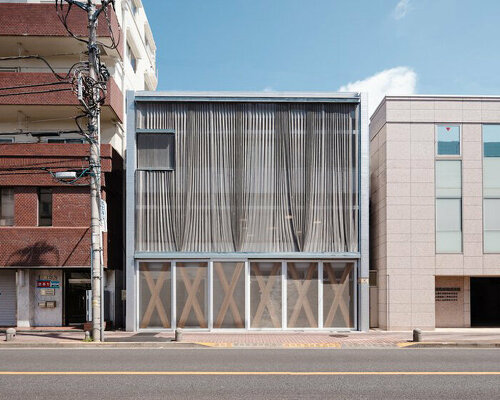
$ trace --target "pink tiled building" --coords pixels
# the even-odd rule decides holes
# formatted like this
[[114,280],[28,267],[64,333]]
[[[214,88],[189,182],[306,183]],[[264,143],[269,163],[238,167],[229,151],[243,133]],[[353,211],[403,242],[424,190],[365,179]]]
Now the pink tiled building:
[[371,317],[372,325],[391,330],[416,328],[494,326],[500,326],[500,97],[456,96],[387,96],[378,107],[372,117],[370,127],[371,197],[371,258],[372,278]]

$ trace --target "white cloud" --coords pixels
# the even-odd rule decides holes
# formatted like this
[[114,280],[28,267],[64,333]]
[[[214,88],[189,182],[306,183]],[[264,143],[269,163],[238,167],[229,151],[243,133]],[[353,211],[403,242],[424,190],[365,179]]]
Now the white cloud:
[[399,20],[405,17],[410,10],[411,8],[410,0],[400,0],[397,4],[393,11],[393,17],[397,20]]
[[417,74],[410,68],[401,66],[382,71],[362,80],[352,82],[340,87],[339,91],[344,92],[368,92],[369,112],[370,117],[385,95],[410,95],[416,93],[416,88]]

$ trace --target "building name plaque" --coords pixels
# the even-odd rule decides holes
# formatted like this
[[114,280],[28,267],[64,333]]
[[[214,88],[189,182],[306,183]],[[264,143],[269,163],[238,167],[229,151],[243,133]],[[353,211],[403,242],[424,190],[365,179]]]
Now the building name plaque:
[[458,300],[458,294],[461,290],[461,288],[457,287],[436,287],[436,291],[435,298],[436,301],[445,302],[457,302]]

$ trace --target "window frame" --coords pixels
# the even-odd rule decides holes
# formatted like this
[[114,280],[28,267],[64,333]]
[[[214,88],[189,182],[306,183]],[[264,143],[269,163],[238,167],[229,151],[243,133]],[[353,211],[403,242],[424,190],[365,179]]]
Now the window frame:
[[12,211],[12,223],[10,224],[0,225],[0,227],[11,227],[15,225],[15,196],[14,187],[4,186],[0,188],[0,220],[6,219],[8,218],[3,218],[3,216],[1,212],[2,208],[2,197],[3,199],[2,192],[4,190],[10,190],[12,193],[13,213]]
[[15,142],[15,141],[14,137],[4,137],[0,136],[0,144],[10,144]]
[[[174,129],[137,129],[136,132],[136,167],[136,171],[176,171],[176,133]],[[173,161],[172,163],[173,167],[139,167],[139,158],[138,154],[139,150],[139,142],[138,144],[140,134],[160,134],[171,135],[173,138]]]
[[[38,196],[38,225],[36,226],[43,227],[52,227],[53,225],[53,188],[51,187],[39,187],[37,192]],[[41,198],[42,194],[48,194],[41,191],[45,191],[49,192],[50,190],[50,224],[47,224],[43,223],[42,225],[42,218],[49,218],[47,217],[42,217],[42,200]]]
[[[464,211],[463,192],[463,164],[462,159],[457,156],[452,156],[452,158],[446,156],[443,158],[436,158],[434,162],[434,180],[435,178],[434,187],[435,192],[434,199],[434,230],[435,238],[434,242],[435,246],[435,254],[463,254],[464,244],[463,228],[464,226],[464,216],[463,209]],[[437,245],[438,241],[438,232],[450,232],[448,231],[438,231],[438,207],[437,205],[439,200],[460,200],[460,250],[451,252],[449,251],[444,252],[442,251],[438,251]],[[437,164],[440,162],[460,162],[460,195],[449,195],[449,194],[438,196],[437,191],[438,193]]]
[[136,56],[133,49],[131,45],[127,42],[126,45],[126,52],[129,59],[129,63],[132,69],[135,74],[137,73],[138,63],[138,57],[136,57]]
[[85,140],[84,139],[76,138],[47,138],[45,143],[54,144],[85,144]]
[[[434,139],[435,145],[435,157],[441,159],[445,159],[461,157],[463,152],[463,141],[462,124],[452,123],[448,124],[444,123],[435,123],[435,135]],[[439,135],[439,127],[445,127],[447,126],[458,127],[459,131],[459,154],[439,154],[438,150],[439,140],[438,141]]]
[[486,230],[486,221],[485,204],[487,200],[500,200],[500,195],[494,194],[486,194],[485,187],[485,159],[500,159],[500,156],[486,156],[485,153],[484,126],[498,126],[500,130],[500,124],[496,123],[481,123],[481,143],[482,165],[482,240],[483,254],[500,254],[500,246],[497,250],[491,251],[487,251],[485,246],[486,244],[485,237],[486,232],[498,232],[498,230]]

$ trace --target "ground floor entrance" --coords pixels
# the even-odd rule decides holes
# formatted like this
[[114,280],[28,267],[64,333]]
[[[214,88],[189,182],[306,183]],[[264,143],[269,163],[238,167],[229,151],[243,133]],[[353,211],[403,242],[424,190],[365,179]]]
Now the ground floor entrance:
[[500,277],[470,277],[471,303],[471,326],[480,327],[500,327]]
[[146,260],[137,262],[137,275],[138,310],[137,329],[173,329],[177,328],[208,329],[325,329],[336,328],[357,329],[356,298],[357,294],[356,279],[356,261],[312,260],[214,260],[170,260],[160,261]]
[[90,270],[88,269],[83,271],[65,271],[65,290],[64,295],[65,303],[64,312],[66,325],[80,325],[88,321],[88,317],[89,297],[88,292],[91,288],[91,277]]

